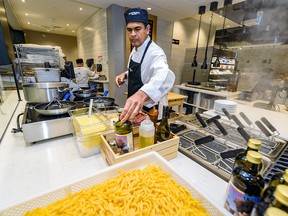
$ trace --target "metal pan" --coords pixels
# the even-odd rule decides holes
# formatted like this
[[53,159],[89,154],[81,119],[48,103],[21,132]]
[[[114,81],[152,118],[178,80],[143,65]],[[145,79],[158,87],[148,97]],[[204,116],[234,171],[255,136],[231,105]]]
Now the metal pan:
[[[75,108],[76,104],[76,102],[68,101],[59,101],[59,103],[55,101],[56,102],[53,102],[49,105],[49,103],[46,103],[38,104],[33,108],[35,109],[37,113],[44,115],[60,115],[65,114],[71,109]],[[49,106],[47,106],[48,104]]]
[[77,91],[73,91],[73,94],[75,97],[84,98],[96,97],[97,94],[98,93],[93,90],[75,90]]
[[83,100],[84,104],[89,105],[90,103],[90,99],[93,99],[93,107],[98,108],[102,108],[108,106],[112,106],[114,103],[115,99],[110,97],[93,97],[95,98],[91,98],[85,99]]

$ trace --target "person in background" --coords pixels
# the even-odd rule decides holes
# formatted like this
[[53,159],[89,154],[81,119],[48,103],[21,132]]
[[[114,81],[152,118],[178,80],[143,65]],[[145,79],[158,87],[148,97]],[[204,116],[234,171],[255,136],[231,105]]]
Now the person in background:
[[76,66],[74,69],[76,79],[76,83],[78,84],[80,88],[85,89],[89,89],[89,83],[88,85],[89,77],[90,76],[97,76],[97,74],[95,72],[91,71],[88,69],[84,67],[84,63],[82,58],[78,58],[80,59],[76,59],[77,68]]
[[[153,106],[157,105],[160,99],[164,106],[168,104],[168,99],[167,94],[172,89],[175,79],[175,75],[169,68],[166,56],[163,50],[151,40],[149,34],[150,30],[150,26],[148,23],[148,13],[146,10],[138,8],[128,9],[124,14],[128,35],[133,49],[130,54],[128,64],[128,70],[115,77],[116,86],[120,87],[123,84],[125,79],[128,79],[128,98],[126,102],[122,113],[120,117],[122,123],[129,119],[133,119],[142,110],[149,111]],[[159,111],[163,110],[159,105]]]

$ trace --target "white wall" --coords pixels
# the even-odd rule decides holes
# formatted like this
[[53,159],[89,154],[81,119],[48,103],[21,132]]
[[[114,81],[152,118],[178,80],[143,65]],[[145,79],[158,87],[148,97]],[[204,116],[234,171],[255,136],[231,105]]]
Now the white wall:
[[[186,49],[191,48],[195,48],[196,46],[198,30],[199,22],[191,18],[187,18],[179,21],[174,22],[173,39],[181,40],[179,45],[172,44],[171,61],[171,68],[174,72],[176,76],[175,84],[179,84],[182,82],[188,80],[182,80],[184,69],[190,67],[191,63],[190,61],[186,67],[184,65],[188,63],[185,61],[185,57]],[[208,36],[209,25],[202,22],[201,27],[199,39],[199,47],[206,47],[207,40]],[[213,46],[215,37],[215,28],[212,27],[209,40],[208,46]],[[198,68],[201,65],[199,60],[204,58],[198,55]],[[191,69],[191,78],[192,76],[192,67]],[[207,59],[207,62],[211,60],[212,59]],[[193,54],[192,58],[194,56],[194,52]],[[192,52],[187,52],[190,53]]]
[[[100,9],[84,23],[77,29],[77,36],[78,52],[79,58],[83,58],[84,62],[89,58],[94,58],[94,63],[99,63],[103,64],[102,67],[103,72],[99,73],[108,77],[108,53],[107,32],[107,28],[106,9]],[[98,59],[99,55],[103,57],[103,59],[99,58]]]

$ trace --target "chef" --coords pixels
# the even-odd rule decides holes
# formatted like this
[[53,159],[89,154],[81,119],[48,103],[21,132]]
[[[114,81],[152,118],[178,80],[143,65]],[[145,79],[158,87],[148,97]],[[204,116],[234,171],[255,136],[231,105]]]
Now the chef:
[[169,68],[166,56],[164,52],[156,43],[152,41],[149,35],[150,30],[150,26],[148,23],[148,13],[146,10],[138,8],[134,8],[126,11],[124,15],[126,22],[126,27],[131,45],[134,47],[130,54],[128,64],[128,70],[115,77],[116,86],[120,87],[125,81],[125,79],[128,79],[128,98],[126,102],[122,113],[120,117],[122,123],[129,119],[133,119],[142,109],[148,111],[160,101],[159,108],[159,114],[162,110],[162,105],[168,105],[167,93],[172,89],[175,79],[175,75]]

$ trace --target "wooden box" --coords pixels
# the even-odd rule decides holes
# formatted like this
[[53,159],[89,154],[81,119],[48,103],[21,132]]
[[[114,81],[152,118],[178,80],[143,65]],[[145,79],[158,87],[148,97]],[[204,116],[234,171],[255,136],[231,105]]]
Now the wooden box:
[[114,152],[111,148],[108,142],[111,140],[115,139],[115,134],[114,132],[106,134],[107,135],[101,135],[102,143],[101,148],[101,152],[102,156],[109,166],[110,165],[116,164],[118,163],[137,156],[148,152],[155,151],[157,152],[167,160],[170,160],[177,157],[179,141],[179,137],[173,134],[171,134],[171,138],[169,140],[162,142],[143,148],[139,149],[139,127],[135,127],[134,129],[133,127],[134,145],[134,151],[121,155],[116,155]]

